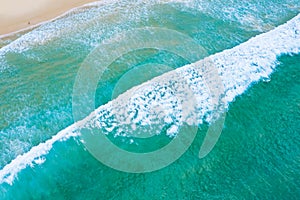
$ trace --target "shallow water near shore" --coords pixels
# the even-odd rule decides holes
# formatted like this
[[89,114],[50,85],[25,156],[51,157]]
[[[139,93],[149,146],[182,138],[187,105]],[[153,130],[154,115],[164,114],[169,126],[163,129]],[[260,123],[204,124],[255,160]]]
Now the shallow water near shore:
[[[270,76],[253,83],[241,96],[237,95],[229,105],[222,134],[214,149],[203,159],[198,159],[198,152],[210,124],[200,123],[196,138],[186,153],[172,164],[158,171],[148,173],[134,174],[116,171],[102,164],[89,153],[78,137],[72,137],[64,141],[55,143],[46,154],[37,158],[29,165],[22,168],[12,180],[8,179],[9,174],[3,177],[0,187],[0,199],[41,199],[45,198],[64,199],[141,199],[200,199],[204,198],[215,199],[295,199],[300,196],[299,167],[300,139],[298,138],[300,109],[299,54],[281,55],[276,67]],[[227,4],[221,9],[218,1],[209,3],[188,1],[167,3],[151,2],[145,4],[122,1],[109,3],[84,9],[43,25],[23,35],[0,49],[0,153],[0,171],[19,155],[29,151],[74,123],[72,112],[73,89],[77,73],[82,63],[94,48],[104,41],[124,30],[146,27],[159,27],[175,30],[192,38],[206,50],[202,55],[195,55],[195,60],[232,48],[263,32],[267,32],[293,18],[298,14],[300,6],[298,2],[243,2]],[[118,95],[130,87],[142,83],[137,80],[131,82],[116,92],[114,88],[123,76],[136,70],[140,77],[142,72],[149,74],[148,79],[189,64],[188,60],[167,51],[155,49],[142,49],[129,53],[115,60],[98,83],[95,99],[95,108],[109,102]],[[170,138],[161,133],[146,143],[131,142],[130,138],[119,136],[109,138],[115,143],[130,151],[150,151],[169,142]],[[154,71],[153,65],[142,65],[149,68],[139,68],[139,63],[146,64],[157,63],[161,64],[172,63],[167,70],[158,68]],[[263,8],[267,5],[271,5],[267,11]],[[279,8],[282,14],[277,16]],[[233,9],[239,4],[238,10]],[[134,12],[129,11],[134,8]]]

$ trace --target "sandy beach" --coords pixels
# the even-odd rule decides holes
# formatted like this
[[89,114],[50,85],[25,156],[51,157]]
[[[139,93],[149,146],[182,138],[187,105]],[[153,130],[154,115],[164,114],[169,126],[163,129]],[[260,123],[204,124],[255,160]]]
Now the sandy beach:
[[37,0],[39,1],[31,0],[15,0],[11,1],[7,0],[0,0],[0,35],[8,34],[13,32],[33,26],[40,23],[54,18],[75,7],[83,5],[90,2],[94,2],[96,0],[64,0],[60,1],[48,0]]

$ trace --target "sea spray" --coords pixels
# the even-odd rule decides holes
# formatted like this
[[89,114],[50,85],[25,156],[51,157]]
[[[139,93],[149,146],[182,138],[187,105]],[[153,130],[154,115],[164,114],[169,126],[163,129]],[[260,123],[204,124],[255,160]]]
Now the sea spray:
[[[300,14],[287,23],[278,27],[267,33],[259,35],[240,45],[231,49],[222,52],[209,57],[217,67],[224,84],[225,92],[223,102],[226,105],[233,101],[235,97],[241,94],[252,84],[264,78],[268,78],[278,63],[277,58],[282,55],[287,54],[297,54],[300,50]],[[28,152],[19,156],[3,168],[0,172],[0,182],[3,183],[5,182],[11,184],[19,171],[31,165],[36,160],[47,154],[51,149],[52,145],[57,141],[69,138],[75,130],[78,130],[78,124],[74,124],[64,130],[63,130],[51,139],[33,148]],[[94,114],[99,113],[107,108],[109,104],[108,104],[101,106],[97,109],[89,116],[81,122],[84,126],[90,124],[91,120],[101,117]],[[193,68],[197,68],[197,62],[190,65],[177,69],[182,72],[187,72],[193,65]],[[161,79],[164,79],[165,75],[161,75]],[[156,80],[160,78],[157,76]],[[119,101],[117,99],[113,101]]]

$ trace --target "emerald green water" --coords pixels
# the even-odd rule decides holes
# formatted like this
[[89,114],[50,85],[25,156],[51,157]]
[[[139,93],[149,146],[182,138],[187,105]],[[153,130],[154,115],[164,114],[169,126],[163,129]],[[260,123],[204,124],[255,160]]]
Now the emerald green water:
[[81,144],[72,139],[54,146],[54,150],[46,157],[47,161],[42,165],[27,169],[22,171],[12,187],[7,185],[2,186],[3,197],[10,199],[39,198],[74,199],[161,199],[297,199],[300,194],[299,188],[300,184],[298,177],[300,173],[299,168],[299,115],[300,97],[299,67],[300,56],[286,57],[280,59],[282,63],[271,77],[271,82],[261,82],[255,85],[231,105],[228,112],[222,135],[214,150],[206,157],[200,160],[197,156],[207,126],[203,126],[198,132],[198,136],[191,147],[181,158],[171,165],[159,171],[143,174],[130,174],[116,171],[101,164],[88,153]]
[[[39,165],[35,163],[19,172],[11,185],[5,182],[0,184],[0,199],[296,199],[300,198],[300,140],[299,136],[300,124],[300,55],[280,56],[280,62],[269,79],[254,84],[245,92],[230,103],[221,137],[212,151],[203,159],[198,159],[198,154],[209,125],[205,123],[199,126],[196,138],[188,150],[182,157],[170,165],[160,170],[148,173],[134,174],[116,171],[104,165],[93,157],[77,137],[55,143],[48,154],[42,157],[47,161]],[[74,122],[72,114],[72,98],[73,86],[79,67],[86,57],[96,45],[121,30],[147,26],[163,27],[178,31],[191,37],[203,47],[209,55],[231,48],[294,17],[299,11],[299,2],[273,2],[273,7],[268,10],[261,10],[267,2],[259,3],[250,1],[251,9],[241,10],[246,2],[241,2],[240,12],[231,18],[225,14],[230,11],[230,3],[224,5],[224,13],[220,12],[220,2],[211,2],[209,12],[196,7],[207,3],[197,2],[192,6],[177,3],[162,5],[140,5],[135,7],[135,13],[128,12],[132,5],[124,6],[109,4],[103,10],[95,8],[77,13],[73,20],[72,15],[36,29],[48,34],[39,42],[29,45],[28,50],[15,50],[28,44],[21,42],[0,57],[0,165],[1,170],[15,158],[50,138]],[[103,79],[99,80],[96,95],[96,107],[109,102],[114,94],[114,88],[122,76],[134,69],[138,69],[138,64],[157,63],[161,64],[172,63],[169,67],[175,69],[190,63],[183,58],[168,52],[155,49],[144,49],[132,52],[117,59],[107,70]],[[152,150],[160,146],[153,138],[142,147],[127,143],[121,138],[110,137],[114,142],[133,152],[137,149]],[[158,70],[154,73],[150,67],[144,73],[158,76],[166,70]],[[239,18],[245,14],[252,14],[254,18],[243,21]],[[53,23],[57,28],[61,25],[65,28],[58,28],[61,32],[51,33]],[[171,139],[161,134],[160,142],[166,143]],[[135,80],[130,86],[140,84],[140,80]],[[73,28],[65,24],[75,21]],[[282,17],[276,14],[281,7]]]

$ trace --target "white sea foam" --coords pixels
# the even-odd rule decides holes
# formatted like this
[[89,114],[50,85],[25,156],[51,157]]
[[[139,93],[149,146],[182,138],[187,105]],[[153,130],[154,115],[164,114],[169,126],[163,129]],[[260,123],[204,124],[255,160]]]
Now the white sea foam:
[[[208,84],[212,87],[218,87],[218,85],[214,84],[212,79],[203,80],[204,73],[209,73],[210,67],[207,71],[203,70],[207,63],[212,64],[217,70],[218,76],[222,78],[224,90],[222,95],[220,93],[219,99],[225,110],[229,103],[233,101],[235,97],[243,93],[252,84],[264,78],[268,78],[278,63],[277,59],[279,55],[288,54],[298,54],[300,51],[300,14],[284,24],[269,32],[257,36],[231,49],[212,55],[205,59],[164,74],[138,86],[134,87],[108,103],[99,107],[86,118],[72,125],[61,131],[49,140],[34,147],[30,151],[19,156],[12,161],[0,170],[0,183],[7,183],[12,184],[18,172],[27,167],[42,163],[45,161],[44,155],[48,154],[55,142],[78,136],[81,128],[86,128],[97,127],[105,133],[113,132],[122,135],[127,131],[132,132],[129,127],[135,127],[136,124],[143,127],[152,124],[160,124],[162,119],[164,123],[169,123],[171,127],[167,130],[167,134],[176,135],[179,126],[183,123],[193,124],[196,123],[202,123],[202,120],[210,121],[210,113],[216,109],[216,106],[209,90],[206,86]],[[189,108],[182,106],[185,100],[193,97],[196,101],[195,107]],[[190,119],[192,115],[196,115],[196,121]],[[194,93],[192,95],[185,93],[190,90]],[[188,109],[185,114],[183,109]],[[149,133],[153,130],[149,129]]]
[[45,155],[51,150],[53,144],[58,141],[61,141],[69,139],[71,137],[77,136],[78,134],[75,129],[73,129],[75,124],[71,125],[73,126],[67,128],[62,131],[61,131],[50,139],[45,142],[38,145],[30,149],[30,151],[22,155],[18,156],[2,169],[1,168],[0,175],[0,183],[6,182],[7,183],[12,184],[13,181],[15,177],[20,170],[24,169],[28,166],[34,167],[34,164],[42,164],[45,160],[46,159],[42,157]]
[[[134,15],[130,14],[132,8],[135,8],[135,12],[139,14],[139,11],[144,10],[142,15],[146,15],[147,7],[160,2],[164,2],[165,1],[154,0],[150,1],[145,4],[143,0],[139,0],[134,2],[113,0],[103,0],[95,2],[89,3],[79,7],[72,9],[58,17],[41,23],[35,27],[29,27],[34,29],[23,35],[7,45],[1,48],[0,49],[0,73],[12,67],[7,63],[6,56],[9,53],[23,53],[35,47],[44,45],[59,38],[61,39],[66,35],[72,35],[72,38],[68,37],[69,42],[73,40],[77,42],[81,42],[86,46],[92,48],[99,44],[100,41],[104,39],[107,31],[111,35],[115,32],[119,32],[122,26],[130,26],[128,22],[136,20],[136,22],[142,17],[137,14]],[[119,24],[112,23],[113,18],[112,13],[117,13],[123,16],[118,20],[123,19],[125,23],[117,23]],[[9,36],[10,34],[0,36],[0,39]],[[86,24],[90,24],[90,27],[86,28]],[[105,20],[100,20],[109,18],[108,22]],[[123,10],[124,12],[118,12],[118,10]],[[89,11],[85,11],[87,7]],[[88,28],[89,32],[86,32]],[[12,35],[17,33],[11,33]],[[92,34],[92,38],[88,38],[91,36]]]
[[254,30],[262,32],[265,32],[275,27],[276,23],[282,19],[282,14],[287,12],[287,11],[296,13],[299,12],[300,5],[298,0],[285,1],[280,1],[276,2],[272,1],[260,1],[260,2],[245,0],[233,1],[213,0],[215,1],[199,0],[196,1],[192,0],[169,0],[173,2],[184,4],[186,9],[199,11],[216,18],[241,24],[244,29],[253,31]]
[[[107,18],[112,21],[114,16],[112,13],[118,13],[119,20],[124,20],[123,23],[112,23],[114,28],[109,28],[109,31],[119,32],[121,28],[128,25],[130,28],[130,21],[137,22],[149,13],[149,7],[158,4],[171,4],[169,3],[179,4],[183,10],[197,10],[197,12],[202,12],[206,14],[222,20],[234,21],[249,30],[266,31],[273,27],[274,23],[263,21],[271,19],[278,22],[276,12],[286,11],[295,12],[299,11],[300,5],[297,0],[291,0],[286,3],[277,3],[271,2],[272,9],[264,9],[270,7],[269,2],[263,2],[268,5],[252,3],[247,0],[224,4],[225,1],[217,0],[212,3],[204,0],[199,1],[189,0],[152,0],[146,2],[142,0],[130,1],[106,0],[103,0],[91,3],[72,9],[58,17],[29,28],[34,30],[27,33],[0,49],[0,73],[12,67],[7,62],[5,55],[10,52],[22,53],[30,49],[35,46],[39,46],[45,44],[58,38],[73,34],[72,38],[78,42],[82,42],[85,45],[92,48],[99,44],[105,37],[105,30],[109,27],[105,24],[105,20],[99,20]],[[10,34],[0,35],[0,39],[9,36]],[[88,29],[95,26],[96,30],[90,30]],[[89,22],[92,27],[85,27]],[[88,12],[85,11],[85,8],[89,8]],[[76,32],[80,32],[78,38]],[[132,8],[134,8],[134,13],[132,13]],[[91,36],[92,34],[92,38],[88,39]],[[263,16],[269,16],[264,18]],[[17,33],[11,33],[12,35]]]
[[[28,28],[34,30],[27,33],[8,45],[0,49],[0,56],[9,51],[20,52],[27,50],[30,46],[43,44],[50,40],[61,37],[68,27],[68,33],[72,30],[76,30],[77,25],[82,22],[93,21],[111,14],[116,10],[127,10],[129,17],[138,19],[142,16],[136,15],[136,16],[130,13],[134,6],[136,14],[140,6],[143,11],[142,15],[147,15],[147,6],[158,4],[178,3],[184,5],[186,9],[193,9],[222,19],[222,20],[226,19],[230,21],[235,21],[242,24],[244,26],[249,26],[256,30],[263,31],[269,30],[272,25],[266,25],[261,18],[250,13],[261,13],[265,15],[268,14],[268,19],[271,18],[271,14],[276,15],[275,11],[286,10],[299,11],[300,5],[297,0],[288,1],[287,3],[273,4],[275,3],[271,1],[272,9],[265,9],[268,5],[253,3],[248,2],[250,1],[239,1],[233,4],[226,4],[221,0],[217,0],[212,3],[204,0],[199,1],[189,0],[153,0],[149,1],[137,0],[133,2],[128,1],[108,0],[102,0],[83,5],[72,9],[53,19],[49,20]],[[0,39],[16,34],[18,32],[14,32],[9,34],[0,35]],[[84,11],[85,8],[89,8],[89,12]],[[270,28],[264,28],[264,26],[268,26]],[[21,32],[26,30],[24,28]]]

